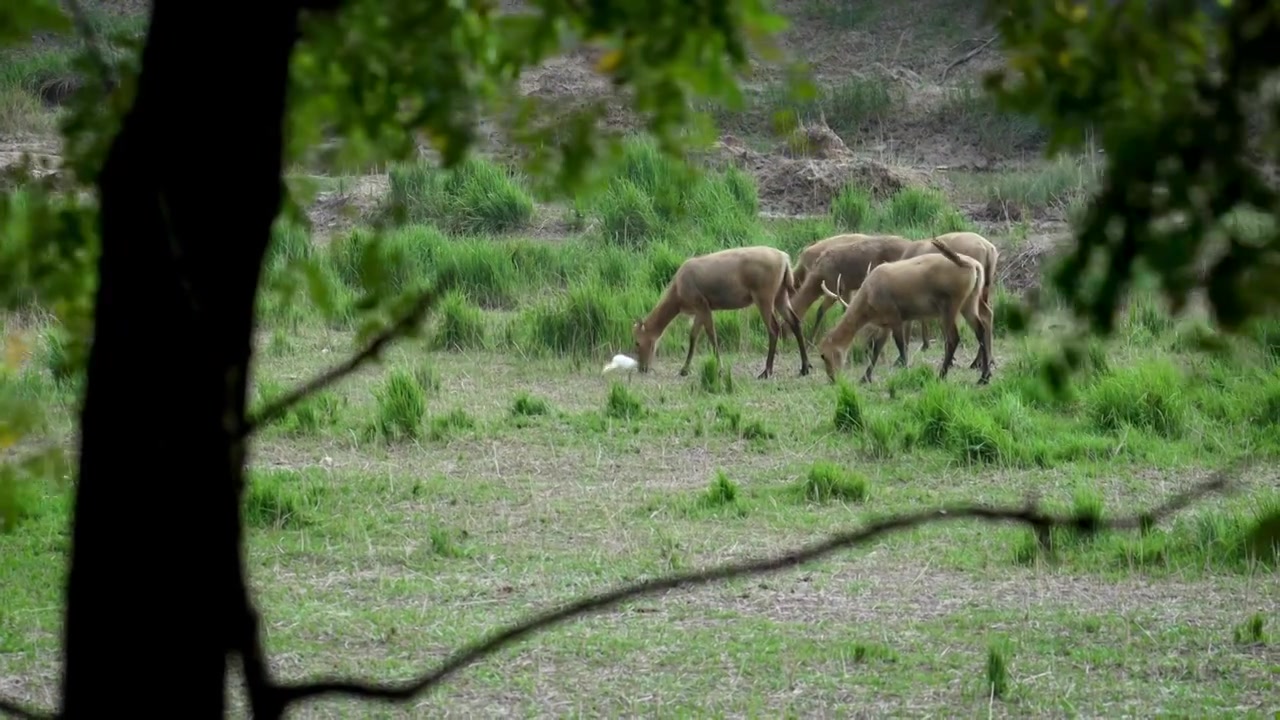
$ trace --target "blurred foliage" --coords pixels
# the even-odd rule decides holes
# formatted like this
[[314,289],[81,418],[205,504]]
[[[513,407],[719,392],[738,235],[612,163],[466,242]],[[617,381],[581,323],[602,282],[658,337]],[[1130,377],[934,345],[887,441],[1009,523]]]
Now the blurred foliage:
[[[1049,275],[1052,283],[1091,330],[1110,335],[1122,300],[1142,267],[1154,273],[1175,314],[1184,308],[1193,289],[1203,288],[1218,323],[1227,331],[1238,331],[1251,319],[1269,314],[1280,297],[1280,239],[1273,218],[1280,205],[1280,196],[1262,168],[1275,162],[1280,146],[1274,121],[1280,111],[1279,97],[1264,90],[1264,82],[1280,63],[1280,4],[1258,0],[1233,0],[1211,20],[1201,0],[1058,0],[1048,3],[1029,0],[987,0],[1008,54],[1007,66],[990,74],[984,83],[1003,107],[1035,116],[1050,132],[1050,152],[1083,146],[1089,129],[1106,152],[1105,178],[1077,227],[1077,246]],[[1241,213],[1266,214],[1259,223],[1240,223]]]
[[[521,12],[502,12],[489,1],[348,0],[337,12],[303,12],[302,36],[292,57],[287,160],[298,160],[327,141],[339,139],[338,162],[370,166],[413,157],[423,137],[440,152],[445,167],[457,165],[475,143],[479,117],[495,118],[511,139],[529,149],[524,166],[548,193],[572,193],[590,185],[599,159],[620,157],[620,138],[596,127],[606,108],[604,100],[569,109],[519,94],[515,87],[523,70],[553,56],[584,47],[600,54],[595,69],[611,81],[619,100],[637,111],[664,151],[677,156],[686,146],[714,139],[708,113],[691,110],[709,100],[736,109],[744,102],[736,78],[750,67],[749,49],[770,60],[782,57],[770,38],[786,21],[768,10],[765,0],[658,1],[608,0],[586,4],[556,0],[534,0]],[[55,0],[9,0],[0,11],[0,45],[21,44],[37,32],[68,33],[74,26],[82,43],[72,69],[87,82],[73,93],[62,122],[63,168],[43,173],[28,165],[9,169],[0,187],[0,310],[35,308],[53,312],[65,332],[66,364],[81,372],[87,357],[98,249],[96,204],[89,193],[136,89],[142,38],[121,36],[96,37],[88,18],[68,17]],[[359,264],[362,292],[338,293],[335,279],[308,257],[291,258],[269,269],[272,293],[304,293],[327,315],[358,315],[361,340],[384,329],[415,306],[422,287],[392,289],[387,270],[402,264],[375,233]],[[0,479],[0,512],[13,516],[12,480],[7,469]],[[309,226],[297,198],[287,197],[282,212],[286,219]],[[5,443],[19,443],[26,426],[5,425]],[[798,99],[813,94],[808,81],[792,83]],[[6,418],[22,409],[0,400]],[[437,291],[450,279],[437,278]]]

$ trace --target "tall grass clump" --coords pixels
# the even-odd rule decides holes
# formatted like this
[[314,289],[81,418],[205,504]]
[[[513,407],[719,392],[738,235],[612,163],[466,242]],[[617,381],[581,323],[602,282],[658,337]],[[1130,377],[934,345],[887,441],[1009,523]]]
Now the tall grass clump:
[[670,234],[676,229],[694,224],[719,247],[734,241],[738,244],[753,230],[759,209],[758,191],[750,175],[738,168],[731,168],[721,172],[697,170],[684,162],[665,156],[655,142],[647,138],[631,138],[623,142],[622,154],[615,173],[591,203],[604,240],[619,246],[637,248]]
[[374,390],[377,415],[373,426],[379,436],[390,442],[420,438],[426,407],[425,391],[413,374],[401,369],[394,369],[388,375],[381,386]]
[[1009,661],[1010,649],[1006,642],[993,642],[988,649],[986,668],[986,680],[985,685],[988,695],[996,699],[1003,699],[1008,695],[1011,683],[1009,676]]
[[314,436],[329,428],[336,426],[348,404],[347,398],[326,390],[312,394],[290,409],[281,422],[281,428],[285,433],[300,436]]
[[1048,163],[1033,169],[981,174],[972,181],[973,189],[982,201],[1015,207],[1020,213],[1029,214],[1051,210],[1065,214],[1072,205],[1084,201],[1096,186],[1100,173],[1095,165],[1085,160],[1067,155],[1060,155]]
[[484,159],[472,156],[466,159],[453,168],[446,170],[421,161],[393,166],[388,173],[390,190],[386,211],[401,221],[432,224],[451,234],[500,234],[524,227],[532,217],[534,208],[533,200],[522,184],[518,174]]
[[864,189],[847,184],[831,201],[830,214],[836,229],[842,232],[857,232],[866,228],[873,219],[875,210],[871,195]]
[[45,135],[56,129],[56,115],[47,110],[36,96],[19,88],[10,86],[0,86],[0,134],[22,134]]
[[631,324],[648,310],[629,294],[619,294],[616,289],[607,288],[597,281],[592,280],[571,288],[567,293],[521,311],[509,327],[509,340],[516,346],[529,351],[584,357],[602,350],[632,345]]
[[507,308],[516,305],[522,290],[528,285],[528,280],[520,275],[514,262],[513,245],[484,239],[458,239],[435,248],[431,260],[433,266],[430,271],[437,283],[444,283],[463,292],[473,302],[484,308]]
[[[681,265],[687,260],[688,256],[676,250],[666,243],[659,243],[652,246],[646,254],[649,264],[647,275],[649,287],[655,291],[663,291],[671,281]],[[635,264],[634,257],[630,263]],[[630,274],[635,274],[633,269]]]
[[734,388],[731,369],[727,363],[722,364],[713,354],[703,362],[699,376],[700,384],[703,391],[712,394],[732,394]]
[[742,494],[738,485],[721,470],[717,470],[705,489],[691,496],[686,495],[673,499],[670,508],[678,515],[693,518],[705,517],[718,518],[746,516],[748,509],[742,502]]
[[645,409],[641,400],[633,393],[621,384],[615,382],[611,384],[609,395],[606,401],[606,416],[615,419],[629,420],[641,417],[645,414]]
[[472,430],[477,426],[475,420],[462,407],[455,407],[444,414],[435,416],[430,419],[428,437],[431,441],[442,441],[461,431]]
[[487,327],[483,312],[469,303],[465,296],[456,291],[449,291],[442,300],[437,308],[435,330],[432,339],[432,348],[447,350],[471,350],[484,348],[486,343]]
[[1125,308],[1124,326],[1132,340],[1142,343],[1146,343],[1153,339],[1162,337],[1174,328],[1175,320],[1154,294],[1147,292],[1137,292],[1130,297]]
[[513,401],[511,409],[511,415],[518,417],[529,417],[540,416],[549,414],[551,409],[549,404],[544,399],[530,395],[528,392],[522,392],[517,395]]
[[246,523],[253,528],[281,530],[302,528],[312,524],[320,504],[322,487],[311,482],[307,474],[291,470],[250,471],[244,496],[244,515]]
[[599,221],[600,231],[606,240],[620,246],[629,247],[641,247],[660,233],[665,224],[655,209],[653,199],[635,184],[625,179],[615,179],[595,203],[595,211]]
[[795,486],[794,491],[805,500],[818,503],[836,502],[863,503],[868,495],[868,482],[866,478],[843,468],[829,461],[818,461],[811,466],[802,480]]
[[887,232],[922,234],[939,234],[970,229],[971,225],[941,192],[931,188],[905,187],[892,194],[879,211],[878,225],[880,230]]
[[296,223],[283,219],[278,219],[273,225],[264,263],[268,267],[288,264],[297,261],[308,259],[313,255],[314,249],[307,230]]
[[1151,432],[1168,440],[1178,437],[1185,431],[1189,418],[1189,404],[1182,388],[1183,381],[1177,368],[1166,361],[1151,360],[1136,366],[1114,370],[1089,388],[1084,397],[1085,409],[1092,424],[1101,431],[1113,433],[1130,427]]
[[841,135],[847,136],[879,123],[892,115],[900,99],[888,79],[851,77],[826,89],[819,100],[825,118],[832,130]]
[[976,406],[964,390],[947,383],[935,383],[926,387],[912,405],[912,412],[920,428],[920,441],[924,444],[948,450],[965,463],[998,464],[1015,464],[1024,456],[1010,431],[999,424],[993,415]]
[[841,377],[837,382],[836,395],[836,406],[833,421],[836,429],[845,432],[861,431],[865,423],[863,407],[856,390],[850,382]]
[[396,293],[417,288],[428,282],[436,271],[435,265],[440,249],[450,242],[437,228],[424,225],[414,225],[389,230],[378,239],[370,231],[356,229],[331,241],[325,252],[327,264],[341,281],[351,290],[361,291],[379,284]]

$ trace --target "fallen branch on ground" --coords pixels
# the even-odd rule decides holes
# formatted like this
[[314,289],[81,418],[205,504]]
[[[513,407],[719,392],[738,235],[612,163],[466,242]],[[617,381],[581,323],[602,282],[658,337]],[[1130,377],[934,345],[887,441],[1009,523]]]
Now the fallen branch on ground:
[[983,52],[999,38],[998,34],[991,37],[959,58],[951,62],[941,73],[940,82],[945,82],[948,75],[951,70],[961,65],[968,63]]
[[[1172,497],[1152,509],[1130,516],[1107,520],[1086,516],[1057,516],[1040,512],[1033,501],[1021,508],[997,508],[974,504],[958,505],[886,518],[872,523],[859,530],[833,535],[819,542],[781,555],[657,578],[580,599],[512,625],[458,651],[436,669],[405,685],[378,684],[346,679],[326,679],[291,685],[273,685],[260,676],[254,681],[255,708],[270,708],[265,717],[280,718],[289,704],[330,694],[393,702],[410,700],[441,684],[448,677],[528,635],[575,618],[618,605],[624,601],[667,590],[783,570],[840,550],[865,544],[885,535],[933,523],[966,519],[1024,524],[1033,530],[1042,546],[1047,544],[1051,529],[1069,529],[1088,535],[1104,530],[1146,530],[1200,498],[1232,489],[1234,471],[1222,470],[1206,481]],[[24,719],[55,717],[22,708],[10,702],[0,701],[0,711]]]

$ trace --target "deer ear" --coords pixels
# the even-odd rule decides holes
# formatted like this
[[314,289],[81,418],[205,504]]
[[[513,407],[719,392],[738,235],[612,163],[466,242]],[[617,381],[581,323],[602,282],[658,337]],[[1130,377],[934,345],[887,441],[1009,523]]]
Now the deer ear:
[[643,331],[645,330],[645,326],[644,322],[641,318],[640,320],[636,320],[633,326],[635,330]]

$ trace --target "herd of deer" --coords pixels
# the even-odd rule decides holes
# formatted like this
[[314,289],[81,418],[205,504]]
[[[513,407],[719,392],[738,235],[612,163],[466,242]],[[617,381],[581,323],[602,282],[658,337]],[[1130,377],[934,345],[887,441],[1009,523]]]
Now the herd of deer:
[[770,337],[762,379],[770,377],[783,318],[797,340],[801,361],[800,376],[808,375],[811,369],[800,320],[819,297],[823,297],[813,328],[815,336],[825,313],[837,300],[847,309],[838,323],[822,340],[818,347],[829,379],[834,383],[855,335],[867,324],[875,328],[863,382],[869,382],[887,337],[892,334],[899,353],[898,366],[907,365],[907,324],[920,322],[923,352],[930,345],[925,320],[939,318],[945,337],[945,351],[938,377],[945,379],[960,341],[956,315],[962,315],[978,339],[979,351],[969,368],[980,368],[979,386],[990,381],[993,310],[989,299],[999,253],[989,240],[973,232],[953,232],[925,240],[913,240],[891,235],[841,234],[821,240],[802,250],[793,271],[788,253],[770,246],[751,246],[727,249],[690,258],[680,266],[655,307],[633,326],[636,359],[641,372],[649,372],[657,343],[673,320],[681,314],[692,316],[688,353],[679,375],[687,376],[700,332],[707,332],[717,361],[720,356],[712,311],[745,309],[753,304],[759,309]]

